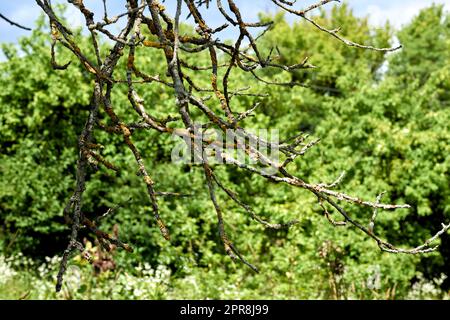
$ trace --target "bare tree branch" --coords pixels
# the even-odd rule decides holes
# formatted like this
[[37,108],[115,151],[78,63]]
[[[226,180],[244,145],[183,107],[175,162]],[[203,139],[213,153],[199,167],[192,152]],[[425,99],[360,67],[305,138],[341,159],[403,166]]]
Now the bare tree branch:
[[32,29],[24,26],[9,19],[0,13],[0,18],[4,20],[10,24],[19,28],[29,31],[33,30]]
[[[198,9],[205,4],[206,10],[214,10],[210,0],[184,0],[186,7],[182,6],[182,0],[177,0],[175,16],[171,18],[162,3],[156,0],[127,0],[124,13],[109,19],[107,4],[104,0],[103,20],[94,21],[94,14],[79,0],[67,0],[85,16],[85,25],[90,34],[95,59],[91,61],[75,41],[69,27],[58,18],[48,0],[35,0],[50,20],[52,45],[51,50],[52,64],[55,69],[66,69],[68,65],[57,65],[55,57],[55,45],[60,44],[69,49],[94,80],[93,95],[90,113],[80,138],[75,190],[64,211],[66,220],[72,227],[69,244],[63,255],[56,288],[60,291],[68,260],[73,250],[83,251],[77,238],[79,229],[86,226],[98,239],[100,243],[109,243],[129,251],[131,247],[97,228],[96,222],[118,208],[111,209],[94,221],[87,219],[83,212],[83,197],[86,181],[86,171],[89,164],[101,164],[111,170],[121,170],[102,156],[100,148],[93,143],[94,126],[110,134],[122,136],[124,145],[133,154],[139,174],[145,185],[154,219],[165,239],[170,240],[169,231],[164,222],[158,204],[158,196],[185,196],[189,194],[156,191],[150,172],[145,166],[143,157],[133,141],[133,135],[136,130],[153,130],[162,135],[178,135],[194,148],[194,161],[202,166],[210,199],[217,215],[218,232],[226,253],[235,260],[240,261],[255,271],[259,270],[244,258],[231,241],[225,229],[225,214],[216,193],[217,186],[230,199],[243,209],[256,221],[266,227],[275,229],[286,228],[296,224],[297,220],[273,224],[261,218],[219,179],[208,159],[207,152],[212,148],[215,152],[214,158],[241,169],[249,174],[260,176],[272,182],[285,184],[308,191],[316,197],[328,221],[335,226],[353,226],[375,241],[381,250],[393,253],[417,254],[430,252],[437,249],[433,242],[450,228],[450,224],[442,224],[442,229],[422,244],[412,249],[399,248],[383,240],[375,234],[374,226],[380,210],[394,210],[411,207],[406,204],[381,203],[381,194],[373,201],[335,190],[342,182],[344,173],[331,183],[309,183],[306,178],[295,176],[289,172],[288,166],[318,144],[319,139],[312,139],[301,133],[280,142],[273,142],[242,127],[240,123],[255,111],[258,104],[240,114],[232,110],[233,96],[243,94],[248,88],[231,88],[230,76],[236,69],[252,74],[255,81],[270,85],[305,85],[298,83],[278,83],[264,79],[256,73],[260,68],[277,69],[286,72],[313,67],[305,57],[292,66],[277,63],[270,52],[265,58],[257,42],[269,31],[273,22],[247,22],[233,0],[216,0],[216,9],[228,22],[220,26],[210,26]],[[150,103],[141,98],[134,85],[160,86],[172,94],[176,103],[176,110],[185,128],[175,129],[167,124],[178,119],[169,114],[162,121],[150,114]],[[333,0],[320,1],[302,10],[292,9],[296,1],[270,0],[282,10],[295,15],[314,26],[318,31],[326,33],[351,47],[386,52],[401,48],[378,48],[353,42],[340,36],[339,29],[330,30],[320,25],[306,14],[325,5]],[[165,56],[165,67],[169,81],[158,75],[148,75],[140,71],[136,63],[137,47],[150,51],[159,51]],[[128,99],[137,122],[126,123],[117,115],[112,98],[112,93],[117,83],[128,87]],[[372,210],[372,216],[367,225],[358,221],[345,210],[343,206],[356,206]],[[195,35],[180,34],[180,18],[185,7],[195,22]],[[239,34],[233,45],[217,39],[216,33],[228,27],[233,28]],[[188,64],[186,57],[204,51],[209,53],[209,65],[204,66]],[[210,72],[210,82],[206,88],[197,83],[198,79],[188,76],[189,71]],[[233,131],[233,139],[225,145],[222,140],[204,135],[207,128],[213,128],[225,136]],[[106,55],[102,55],[99,46],[101,36],[112,41],[114,45]],[[121,18],[126,18],[126,24],[116,35],[104,28],[114,24]],[[263,146],[271,150],[279,150],[282,159],[272,159],[254,145]],[[118,76],[116,68],[122,55],[126,55],[127,63],[126,73]],[[253,162],[236,158],[228,151],[229,146]],[[263,31],[255,38],[249,28],[258,28]],[[108,124],[99,121],[98,113],[107,116]],[[196,123],[198,113],[208,120],[203,123]],[[142,28],[147,28],[153,40],[146,39]],[[332,218],[333,213],[342,216],[339,222]],[[247,93],[256,97],[265,95],[257,93]],[[223,73],[218,72],[219,68],[225,68]],[[211,92],[210,96],[200,96]]]

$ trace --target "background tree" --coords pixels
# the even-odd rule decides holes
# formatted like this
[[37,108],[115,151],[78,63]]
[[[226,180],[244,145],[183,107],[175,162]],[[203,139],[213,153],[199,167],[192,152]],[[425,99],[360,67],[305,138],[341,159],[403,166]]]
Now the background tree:
[[[124,204],[112,218],[129,234],[134,247],[138,248],[138,255],[146,260],[173,265],[181,279],[187,271],[181,268],[192,263],[206,269],[215,276],[217,282],[244,283],[244,287],[263,292],[266,284],[279,294],[311,292],[316,283],[321,283],[329,277],[331,285],[324,283],[324,288],[328,288],[331,296],[342,298],[345,286],[366,281],[372,261],[381,261],[385,289],[400,283],[405,287],[396,289],[400,292],[407,290],[408,282],[414,275],[414,263],[419,259],[408,256],[380,256],[373,248],[373,244],[362,235],[351,230],[337,230],[321,224],[320,207],[302,191],[270,184],[230,167],[216,167],[216,174],[222,180],[235,182],[234,190],[265,219],[287,221],[300,217],[300,224],[290,230],[267,230],[259,236],[262,226],[251,224],[244,210],[230,199],[221,199],[230,212],[235,212],[232,224],[227,226],[252,234],[252,240],[236,238],[236,243],[243,251],[251,253],[249,260],[262,269],[263,273],[249,277],[248,270],[234,270],[231,274],[224,276],[221,269],[215,270],[220,262],[228,268],[235,268],[223,259],[218,241],[207,240],[217,237],[212,210],[204,210],[210,206],[202,183],[203,175],[201,168],[189,166],[179,167],[170,164],[170,139],[155,132],[134,133],[141,153],[158,157],[147,157],[147,166],[154,169],[154,180],[161,184],[161,189],[184,193],[188,186],[196,196],[188,200],[165,197],[160,200],[161,211],[165,212],[174,242],[169,244],[147,230],[148,208],[141,207],[146,200],[132,164],[132,156],[122,152],[121,138],[98,131],[95,136],[105,145],[102,155],[117,166],[127,168],[116,177],[100,167],[98,171],[89,172],[90,178],[83,207],[85,212],[101,213],[117,204]],[[252,121],[245,122],[251,127],[266,127],[270,119],[274,125],[291,132],[296,129],[305,130],[324,138],[322,148],[312,149],[296,170],[311,177],[311,181],[333,180],[337,172],[352,166],[344,180],[349,191],[369,197],[383,190],[388,190],[391,200],[400,202],[401,198],[391,191],[392,186],[383,174],[374,173],[378,154],[368,154],[367,144],[386,119],[381,118],[379,122],[370,120],[373,106],[380,100],[386,100],[395,87],[378,95],[380,74],[378,68],[384,60],[383,54],[362,54],[370,51],[348,51],[362,53],[356,56],[347,53],[348,48],[323,37],[324,58],[312,56],[309,63],[320,66],[328,61],[326,57],[336,56],[335,70],[328,79],[323,68],[293,74],[294,81],[310,78],[311,89],[281,87],[271,90],[270,96],[263,98],[262,104]],[[151,86],[147,90],[137,89],[145,101],[164,101],[153,110],[159,119],[168,109],[177,110],[167,91],[157,86]],[[353,18],[345,7],[331,13],[334,20],[348,15],[355,27],[348,30],[362,30],[362,38],[351,38],[384,45],[389,37],[389,32],[371,37],[366,22]],[[399,235],[402,216],[380,216],[379,233],[385,231],[397,243],[410,244],[411,236]],[[279,17],[275,28],[290,34],[307,48],[313,43],[318,34],[300,33],[294,28],[308,29],[308,24],[297,23],[292,28]],[[38,222],[34,215],[26,226],[14,222],[9,223],[9,228],[33,231],[38,224],[47,225],[46,219],[58,221],[59,212],[52,210],[53,218],[41,209],[43,218]],[[136,55],[136,65],[142,65],[144,71],[149,73],[163,63],[163,56],[156,51],[153,56]],[[126,88],[114,91],[118,114],[123,118],[128,116]],[[76,74],[66,77],[69,84],[75,78],[85,79],[87,85],[91,85],[86,70],[73,64],[66,71],[57,75],[65,78],[65,73],[80,70],[81,77]],[[235,96],[236,110],[246,110],[253,105],[253,97]],[[231,78],[238,88],[254,77],[236,71]],[[288,73],[262,73],[274,81],[292,81]],[[40,58],[49,67],[44,45],[35,45],[32,50],[41,53]],[[205,86],[209,83],[201,73],[192,71],[188,74]],[[195,64],[207,65],[209,56],[205,54],[191,59]],[[280,41],[278,59],[292,59]],[[388,127],[382,135],[373,140],[373,145],[386,140],[392,129]],[[57,52],[58,61],[68,62],[68,54],[63,50]],[[16,57],[17,69],[22,60],[9,49],[10,64]],[[416,226],[417,230],[405,231],[405,235],[427,232],[423,227]],[[61,131],[69,124],[79,133],[79,124],[65,122],[61,124]],[[13,75],[26,82],[29,77],[23,71]],[[76,148],[75,133],[66,145]],[[262,50],[270,50],[270,41],[260,43]],[[71,102],[68,106],[77,112],[83,107]],[[22,202],[18,199],[16,207],[30,202],[25,195]],[[371,60],[377,57],[376,65],[365,64],[363,59]],[[348,209],[352,215],[364,217],[358,210]],[[89,104],[89,96],[79,98],[85,106]],[[264,87],[256,82],[252,89],[257,92]],[[8,168],[12,178],[24,170],[14,171]],[[32,157],[28,165],[32,173],[35,165]],[[36,127],[39,133],[47,126],[38,123]],[[10,121],[7,127],[12,128],[21,121]],[[29,88],[28,95],[34,100],[34,88]],[[167,177],[168,166],[173,173],[173,180]],[[25,144],[20,146],[24,153],[30,152]],[[305,116],[305,111],[314,112],[313,117]],[[74,154],[69,152],[65,155],[73,161]],[[8,219],[20,221],[8,212]],[[119,65],[118,73],[124,70],[124,63]],[[361,80],[362,87],[355,85],[355,80]],[[45,186],[33,185],[37,189],[45,190]],[[276,30],[266,36],[281,34]],[[38,196],[32,207],[42,200]],[[267,284],[267,279],[278,279],[274,282]],[[199,277],[209,284],[200,271]],[[368,294],[362,289],[356,289],[361,294]],[[55,100],[54,107],[58,106],[61,101]],[[40,32],[40,37],[44,42],[44,33]],[[79,34],[79,41],[87,41]],[[14,148],[7,148],[12,156]],[[62,175],[55,173],[55,181]],[[8,76],[13,71],[1,73]],[[5,96],[5,101],[9,101],[11,96]],[[370,93],[371,100],[365,100]],[[68,192],[69,182],[64,192]],[[369,185],[374,190],[366,190]],[[16,237],[20,242],[24,237]],[[423,137],[430,134],[424,131]],[[24,175],[23,181],[29,178]]]

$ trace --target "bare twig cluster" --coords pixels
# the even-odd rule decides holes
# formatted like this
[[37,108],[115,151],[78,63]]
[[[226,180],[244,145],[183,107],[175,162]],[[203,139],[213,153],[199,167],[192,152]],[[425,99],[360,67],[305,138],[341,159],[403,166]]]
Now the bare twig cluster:
[[[69,244],[63,256],[56,286],[57,291],[61,290],[62,280],[71,251],[85,251],[78,239],[78,233],[81,228],[89,228],[105,249],[112,245],[131,251],[131,247],[97,228],[97,221],[90,221],[83,213],[83,197],[86,181],[86,170],[90,163],[100,164],[111,170],[119,170],[116,166],[100,155],[99,146],[94,143],[93,130],[97,127],[111,134],[120,135],[135,159],[137,167],[147,190],[155,221],[165,239],[169,240],[170,236],[158,206],[158,197],[172,193],[156,191],[151,174],[133,140],[133,133],[137,130],[155,130],[162,134],[175,134],[190,139],[202,165],[210,197],[217,214],[218,230],[226,252],[233,259],[239,260],[255,271],[259,270],[242,256],[225,231],[223,211],[216,194],[220,190],[247,212],[256,221],[268,228],[288,228],[299,221],[272,224],[261,218],[218,178],[207,158],[203,156],[206,147],[219,142],[206,139],[195,139],[193,109],[197,109],[209,120],[202,125],[223,131],[234,130],[245,139],[252,139],[270,146],[270,142],[251,133],[241,126],[242,121],[254,112],[257,105],[242,113],[233,112],[232,98],[243,90],[231,91],[230,86],[230,74],[237,69],[252,74],[257,82],[279,85],[303,85],[298,83],[276,83],[262,78],[258,73],[261,68],[275,68],[289,72],[294,70],[312,68],[306,56],[295,65],[281,65],[270,55],[264,58],[257,41],[271,28],[272,22],[248,22],[234,0],[176,0],[176,12],[172,17],[158,0],[124,0],[124,13],[113,17],[108,16],[107,1],[103,0],[105,13],[100,21],[94,20],[94,13],[80,0],[67,0],[83,14],[95,54],[95,60],[90,60],[74,39],[72,31],[57,15],[48,0],[35,0],[49,18],[52,33],[51,60],[54,69],[66,69],[70,62],[63,65],[57,64],[54,49],[56,44],[60,44],[70,50],[94,79],[90,113],[79,139],[79,157],[77,165],[76,188],[64,211],[65,216],[72,227]],[[382,193],[373,201],[365,200],[358,197],[334,190],[342,180],[343,174],[332,183],[311,183],[290,173],[287,167],[317,144],[320,140],[312,140],[300,133],[273,146],[279,149],[284,158],[281,162],[275,162],[255,148],[236,144],[235,147],[257,161],[256,165],[236,160],[225,152],[218,151],[217,156],[249,173],[259,175],[275,183],[281,183],[308,190],[316,196],[326,218],[335,226],[353,225],[375,241],[381,250],[393,253],[404,253],[415,254],[429,252],[436,249],[432,242],[450,228],[450,224],[444,225],[438,233],[418,247],[410,249],[398,248],[377,236],[374,228],[379,209],[389,210],[406,208],[410,206],[381,203]],[[169,122],[177,120],[169,116],[165,119],[158,119],[152,115],[151,106],[159,101],[144,101],[135,89],[136,85],[154,85],[163,86],[174,95],[178,113],[184,125],[184,129],[174,129],[168,126]],[[295,1],[271,0],[279,8],[304,20],[345,44],[357,48],[387,52],[401,48],[377,48],[356,43],[346,39],[339,34],[339,29],[327,29],[308,16],[310,12],[334,0],[321,1],[303,10],[295,9]],[[135,63],[137,46],[164,53],[169,80],[142,72]],[[139,122],[127,125],[117,114],[111,95],[116,85],[124,83],[128,87],[128,101],[136,113]],[[373,209],[373,215],[367,223],[358,221],[345,210],[343,205],[353,205]],[[210,66],[202,67],[188,64],[184,57],[205,51],[209,54]],[[186,74],[188,70],[210,72],[210,86],[204,89]],[[180,34],[180,20],[183,11],[195,20],[195,35]],[[201,14],[202,9],[219,11],[228,23],[221,25],[210,25]],[[215,35],[227,28],[234,28],[238,36],[233,45],[220,40]],[[100,53],[99,44],[102,37],[110,39],[114,44],[105,57]],[[126,54],[127,64],[125,80],[115,73],[119,60]],[[121,19],[125,19],[124,27],[116,35],[106,28],[117,23]],[[100,122],[99,113],[105,114],[109,120],[107,124]],[[142,28],[148,29],[154,40],[146,39]],[[260,170],[264,165],[276,168],[275,172]],[[332,217],[332,212],[339,214],[342,220],[336,222]],[[260,36],[254,36],[252,29],[261,29]],[[206,92],[212,93],[207,97],[201,96]],[[225,71],[219,76],[218,68]]]

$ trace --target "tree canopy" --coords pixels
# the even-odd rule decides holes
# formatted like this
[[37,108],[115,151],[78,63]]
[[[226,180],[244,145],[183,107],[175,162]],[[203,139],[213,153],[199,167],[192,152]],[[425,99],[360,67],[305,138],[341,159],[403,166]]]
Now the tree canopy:
[[[450,59],[449,16],[440,5],[422,11],[412,22],[397,33],[402,49],[392,53],[348,47],[304,19],[289,24],[283,13],[272,16],[260,15],[261,25],[274,22],[257,43],[262,57],[271,57],[270,63],[289,67],[301,62],[305,68],[261,68],[256,75],[244,69],[263,62],[254,56],[241,58],[243,66],[228,67],[229,58],[238,63],[228,42],[223,44],[230,51],[217,56],[217,78],[222,80],[230,68],[229,89],[220,84],[206,92],[201,89],[211,87],[211,52],[203,50],[195,54],[180,53],[179,68],[183,70],[183,83],[199,96],[214,114],[224,113],[226,119],[246,115],[241,120],[248,129],[277,128],[281,138],[303,131],[312,137],[299,142],[306,152],[290,164],[290,175],[273,175],[280,178],[305,177],[311,185],[331,184],[343,170],[347,173],[338,182],[345,195],[356,195],[372,204],[362,208],[352,205],[344,207],[346,214],[356,221],[370,222],[378,204],[411,205],[410,209],[377,212],[377,222],[372,233],[400,248],[415,248],[443,229],[441,244],[437,252],[424,255],[391,255],[377,250],[377,242],[356,228],[326,225],[324,215],[332,221],[344,221],[331,211],[334,202],[327,193],[311,196],[309,188],[293,188],[283,183],[268,183],[265,174],[248,173],[237,166],[178,164],[172,162],[173,137],[148,127],[177,128],[184,120],[169,121],[183,108],[173,95],[173,89],[161,83],[177,80],[167,70],[171,62],[156,43],[163,43],[157,31],[141,27],[141,43],[125,44],[113,75],[117,77],[109,97],[119,122],[114,122],[105,102],[99,103],[98,118],[89,135],[93,136],[91,153],[84,156],[79,142],[95,101],[92,88],[99,84],[108,92],[108,81],[102,83],[83,62],[75,62],[73,48],[56,45],[51,55],[52,41],[73,41],[89,61],[96,61],[97,55],[91,36],[78,29],[65,40],[62,20],[52,21],[56,40],[48,36],[47,17],[42,16],[30,36],[20,40],[19,45],[2,45],[7,62],[0,63],[0,113],[1,148],[0,214],[4,250],[19,250],[37,257],[58,254],[66,248],[67,231],[62,213],[72,193],[80,161],[84,157],[86,183],[81,212],[90,221],[100,220],[103,231],[119,225],[118,238],[96,234],[97,226],[79,229],[81,239],[97,240],[100,248],[104,239],[116,246],[133,245],[134,253],[117,252],[114,257],[124,266],[142,261],[169,266],[183,287],[183,279],[192,274],[200,280],[199,292],[221,296],[220,290],[212,292],[212,282],[219,288],[229,283],[239,284],[245,297],[265,297],[264,291],[279,297],[360,297],[379,297],[383,294],[405,296],[419,271],[432,278],[446,272],[449,266],[448,231],[440,225],[449,219],[449,119]],[[313,17],[320,26],[340,25],[339,36],[360,43],[388,49],[393,34],[392,27],[372,28],[367,20],[355,17],[347,5],[343,5]],[[115,132],[121,123],[132,129],[133,142],[156,187],[150,194],[158,197],[158,208],[165,224],[154,218],[154,204],[143,190],[142,180],[149,187],[135,152],[126,141],[126,133]],[[258,274],[234,264],[223,253],[230,250],[262,271]],[[178,37],[194,38],[205,33],[180,23]],[[188,114],[207,123],[215,121],[205,110],[191,107]],[[111,47],[120,43],[103,40],[98,43],[98,57],[111,55]],[[377,290],[370,290],[366,281],[376,268],[382,278]],[[139,110],[139,99],[147,103],[152,115],[137,120],[135,110]],[[222,227],[229,237],[217,232],[217,203],[225,221]],[[158,228],[170,230],[170,243],[159,234]],[[290,228],[269,228],[266,224],[291,223]],[[161,26],[170,31],[168,20],[160,10]],[[126,75],[133,73],[136,81],[131,90]],[[220,96],[226,89],[229,94],[224,103]],[[385,190],[382,203],[374,198]],[[320,138],[320,143],[312,148],[314,138]],[[107,219],[100,219],[105,212],[111,213]],[[268,85],[274,82],[288,85]],[[259,102],[257,109],[247,114]]]

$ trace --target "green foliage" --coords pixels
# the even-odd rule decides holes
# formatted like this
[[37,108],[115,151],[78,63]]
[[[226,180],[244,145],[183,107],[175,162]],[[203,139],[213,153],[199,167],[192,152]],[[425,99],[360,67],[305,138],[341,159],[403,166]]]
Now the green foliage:
[[403,79],[408,83],[415,81],[423,82],[434,72],[448,65],[449,54],[450,50],[450,19],[448,13],[445,13],[442,6],[433,6],[429,8],[422,10],[415,19],[415,21],[404,28],[397,34],[400,41],[404,46],[405,50],[395,56],[391,61],[389,71],[394,75]]
[[[122,169],[116,176],[102,167],[90,169],[83,211],[90,216],[100,215],[116,204],[122,205],[101,227],[109,230],[115,222],[120,226],[119,235],[137,249],[133,255],[118,251],[114,257],[117,267],[113,274],[93,276],[88,265],[75,261],[85,275],[84,286],[65,298],[110,298],[113,279],[126,273],[135,278],[148,277],[136,268],[164,265],[171,272],[170,283],[152,295],[147,287],[126,288],[126,276],[114,297],[169,298],[277,298],[281,299],[344,298],[407,298],[412,285],[422,271],[429,280],[449,271],[448,234],[439,252],[423,257],[381,253],[374,242],[352,228],[335,228],[328,224],[314,198],[304,191],[269,183],[264,179],[227,166],[216,166],[217,175],[262,217],[272,222],[300,219],[300,224],[289,230],[270,231],[258,224],[223,194],[217,194],[223,206],[227,232],[245,257],[261,269],[261,274],[254,274],[242,265],[233,263],[225,254],[218,237],[214,210],[209,200],[201,167],[171,164],[170,152],[176,141],[151,131],[136,133],[134,139],[144,157],[158,191],[189,193],[189,198],[161,198],[161,213],[171,232],[171,242],[164,241],[153,219],[150,206],[132,156],[120,143],[120,138],[96,132],[97,142],[106,146],[101,155]],[[449,101],[450,79],[448,15],[435,6],[425,10],[398,34],[405,49],[388,57],[382,53],[351,48],[302,22],[288,24],[282,15],[275,16],[276,25],[260,42],[265,56],[276,42],[280,62],[288,64],[300,63],[306,55],[319,68],[291,73],[259,69],[261,77],[273,81],[295,81],[307,84],[312,88],[276,86],[268,89],[249,75],[233,70],[233,91],[251,84],[250,92],[269,92],[264,99],[239,96],[233,98],[233,110],[239,112],[262,100],[255,117],[244,120],[247,127],[279,129],[282,138],[304,130],[323,141],[295,163],[295,173],[311,182],[332,182],[344,169],[348,172],[340,189],[370,199],[382,191],[389,191],[385,199],[397,203],[411,203],[411,211],[381,212],[376,231],[397,245],[412,246],[421,243],[450,217],[449,187],[450,119]],[[84,123],[90,100],[90,80],[83,68],[74,62],[64,72],[51,70],[48,35],[42,18],[30,37],[22,39],[18,46],[3,45],[7,61],[0,64],[0,174],[0,203],[1,239],[6,252],[23,251],[36,258],[59,254],[66,243],[68,229],[63,223],[62,210],[74,185],[74,168],[77,155],[77,137]],[[323,26],[343,25],[342,35],[358,42],[385,47],[392,35],[390,27],[374,30],[365,19],[356,18],[345,5],[317,18]],[[177,111],[173,96],[160,85],[136,87],[155,116]],[[145,73],[165,75],[163,55],[139,55],[136,63]],[[128,121],[139,121],[130,115],[125,91],[118,90],[113,98],[116,110]],[[31,267],[21,268],[25,270],[14,278],[19,287],[28,288],[36,280]],[[41,281],[45,298],[53,298],[53,268],[52,275]],[[183,56],[189,64],[207,65],[204,52],[191,56]],[[350,207],[349,213],[368,222],[372,212]],[[207,85],[210,71],[196,71],[188,74]],[[71,60],[71,54],[62,48],[57,55],[58,62]],[[117,78],[123,77],[126,61],[122,58]],[[90,40],[78,34],[84,48]],[[108,42],[100,50],[108,51]],[[18,291],[6,297],[18,297]],[[382,71],[388,61],[388,72]],[[184,33],[192,32],[184,25]]]
[[[3,45],[3,50],[8,61],[0,64],[0,103],[2,110],[0,117],[0,170],[2,177],[0,184],[0,218],[6,230],[19,232],[20,236],[15,238],[16,244],[23,249],[39,246],[40,235],[56,236],[65,229],[62,224],[61,212],[67,195],[73,184],[73,167],[76,156],[77,137],[84,120],[76,115],[86,113],[89,100],[88,77],[78,68],[70,68],[65,76],[53,71],[49,62],[48,37],[43,27],[46,22],[42,17],[31,36],[20,40],[20,53],[14,45]],[[67,52],[61,52],[61,59],[69,59]]]

